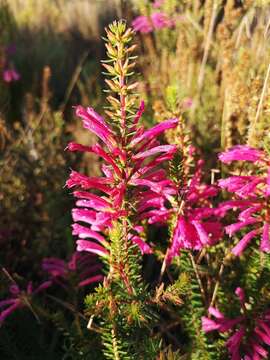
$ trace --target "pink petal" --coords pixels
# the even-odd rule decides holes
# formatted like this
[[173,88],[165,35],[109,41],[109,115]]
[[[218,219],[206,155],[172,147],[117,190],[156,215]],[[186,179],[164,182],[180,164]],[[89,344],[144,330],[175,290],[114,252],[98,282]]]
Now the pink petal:
[[257,205],[255,201],[247,200],[230,200],[222,203],[219,206],[215,211],[216,215],[222,217],[226,215],[227,211],[231,210],[235,210],[234,211],[239,209],[252,206]]
[[214,330],[218,330],[220,328],[220,324],[219,324],[215,321],[206,317],[202,317],[202,329],[205,333],[210,332]]
[[[267,358],[268,352],[269,351],[266,351],[259,343],[255,343],[253,340],[252,346],[252,350],[256,352],[257,354],[254,354],[253,355],[253,359],[256,360],[256,359],[261,360],[261,355],[264,358]],[[260,356],[256,356],[258,353]]]
[[153,252],[150,246],[142,239],[138,236],[133,236],[131,239],[131,240],[134,244],[138,245],[138,246],[140,249],[142,254],[149,254]]
[[40,285],[39,285],[37,289],[33,291],[33,294],[36,294],[42,291],[47,289],[52,285],[52,281],[46,281],[44,282]]
[[244,290],[240,287],[237,287],[235,291],[235,293],[238,297],[241,303],[243,304],[245,301],[245,294]]
[[134,129],[136,129],[136,125],[137,125],[145,109],[145,104],[143,100],[140,103],[140,105],[138,111],[135,116],[133,123],[133,125]]
[[216,308],[212,307],[209,307],[208,310],[209,314],[213,315],[214,316],[218,319],[224,319],[224,315]]
[[146,151],[142,152],[139,153],[133,156],[132,157],[133,160],[142,159],[144,159],[148,157],[159,153],[164,152],[168,154],[174,154],[177,149],[175,145],[160,145]]
[[256,223],[259,221],[257,218],[251,218],[244,221],[240,222],[229,225],[225,227],[225,232],[231,237],[234,233],[238,231],[244,227],[246,227],[248,225]]
[[243,186],[254,178],[254,176],[242,176],[238,175],[236,176],[231,176],[224,179],[222,179],[218,180],[218,184],[221,188],[226,189],[227,189],[230,191],[234,191]]
[[164,201],[163,197],[159,196],[157,196],[150,199],[142,199],[142,202],[141,200],[140,205],[137,210],[139,214],[140,213],[144,211],[149,208],[153,207],[158,208],[163,208],[164,206]]
[[20,301],[21,300],[17,300],[16,302],[5,310],[0,313],[0,323],[4,321],[9,315],[22,305]]
[[238,218],[241,221],[245,221],[249,219],[254,213],[262,208],[262,205],[255,205],[255,206],[248,208],[240,212]]
[[269,232],[270,230],[269,223],[265,222],[263,228],[262,238],[260,244],[260,249],[261,251],[269,253],[270,251],[270,245]]
[[112,152],[116,146],[117,148],[117,144],[112,135],[112,131],[111,130],[106,124],[104,120],[96,113],[95,113],[93,109],[89,108],[85,109],[81,106],[77,106],[76,109],[76,115],[81,118],[83,119],[83,124],[85,128],[89,130],[93,133],[97,135],[108,147]]
[[265,344],[270,345],[270,336],[262,331],[257,327],[254,330],[255,332],[258,336]]
[[96,254],[100,256],[106,256],[108,253],[108,251],[106,250],[101,246],[93,242],[85,240],[78,240],[76,241],[77,247],[77,251],[85,251]]
[[70,144],[69,142],[66,148],[67,150],[72,152],[76,151],[85,152],[91,152],[91,147],[89,146],[85,146],[74,142],[70,142]]
[[105,152],[99,144],[97,144],[91,147],[93,153],[94,153],[100,156],[101,157],[112,166],[117,175],[121,178],[122,174],[122,173],[120,169],[115,162],[113,158],[109,154]]
[[169,28],[173,26],[174,25],[174,21],[170,19],[169,18],[165,13],[159,12],[155,12],[151,14],[151,19],[153,23],[154,28],[156,29]]
[[252,148],[246,145],[238,145],[233,147],[227,151],[222,153],[218,156],[220,161],[227,164],[227,163],[231,163],[233,161],[246,161],[255,162],[262,159],[264,157],[264,153],[261,151],[254,148]]
[[18,300],[16,299],[8,299],[4,300],[1,300],[0,303],[0,308],[6,306],[6,305],[10,305],[16,302]]
[[223,227],[221,223],[219,222],[213,222],[207,221],[202,223],[205,230],[208,235],[208,239],[209,239],[208,245],[213,245],[222,237],[223,231]]
[[192,223],[196,229],[197,232],[200,240],[203,245],[205,245],[209,243],[209,239],[208,235],[203,226],[200,222],[194,220]]
[[237,348],[239,348],[241,341],[245,333],[245,329],[244,326],[240,326],[242,327],[234,333],[228,340],[226,344],[228,347],[230,352],[236,351],[234,350]]
[[240,256],[245,249],[248,245],[249,243],[258,233],[259,232],[257,228],[256,230],[253,230],[246,234],[232,250],[232,253],[236,256]]
[[103,198],[97,195],[95,195],[89,192],[79,191],[74,191],[73,194],[75,197],[83,199],[86,199],[93,202],[93,208],[103,209],[112,207],[111,206],[110,203]]
[[138,31],[142,33],[148,33],[152,31],[153,29],[151,24],[148,18],[149,17],[143,16],[138,16],[132,21],[132,25],[135,31]]
[[70,142],[67,147],[68,150],[71,151],[76,151],[93,153],[101,157],[108,163],[113,166],[113,167],[115,171],[118,176],[121,176],[121,171],[116,164],[112,157],[102,149],[102,147],[98,144],[91,146],[86,146],[72,142]]
[[80,221],[87,222],[85,223],[92,224],[96,219],[96,212],[92,210],[74,208],[72,211],[72,217],[75,222]]
[[99,282],[103,280],[104,276],[102,275],[96,275],[94,276],[93,276],[80,282],[79,281],[78,287],[83,287],[87,285],[91,284],[95,282]]
[[244,186],[235,192],[238,196],[245,198],[245,197],[249,197],[256,196],[257,185],[261,184],[259,183],[264,183],[264,179],[257,177],[257,178],[253,180],[249,183],[248,183]]
[[66,187],[71,188],[75,186],[80,186],[84,189],[95,189],[100,190],[106,193],[110,193],[110,187],[107,185],[111,183],[110,179],[99,177],[89,177],[85,175],[79,173],[75,171],[72,171],[69,178],[66,182]]
[[14,284],[10,286],[9,289],[10,293],[14,296],[17,296],[20,292],[19,286],[15,284]]
[[102,243],[103,242],[105,241],[104,237],[98,233],[86,227],[82,226],[78,224],[74,224],[72,225],[73,229],[72,234],[74,235],[78,235],[79,237],[83,239],[87,238],[91,238],[96,240]]
[[139,136],[137,136],[131,141],[130,145],[133,146],[143,141],[143,140],[147,140],[147,142],[156,137],[163,132],[168,129],[174,128],[176,127],[178,123],[178,119],[176,118],[175,118],[163,122],[159,124],[158,124],[150,129],[145,131],[144,133]]

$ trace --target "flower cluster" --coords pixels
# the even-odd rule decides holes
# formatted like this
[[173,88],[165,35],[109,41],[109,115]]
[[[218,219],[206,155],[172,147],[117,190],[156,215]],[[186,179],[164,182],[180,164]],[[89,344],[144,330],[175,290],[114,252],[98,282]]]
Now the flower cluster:
[[15,81],[18,81],[20,78],[20,74],[13,68],[6,68],[3,72],[3,80],[8,83]]
[[201,247],[214,245],[221,237],[222,233],[222,226],[219,220],[216,216],[216,210],[213,208],[211,198],[217,195],[218,191],[217,187],[213,185],[207,185],[202,182],[202,167],[204,163],[202,159],[197,162],[196,169],[192,178],[180,187],[175,188],[178,198],[180,195],[180,205],[178,201],[178,206],[172,204],[173,208],[173,212],[176,216],[176,225],[173,232],[171,245],[167,253],[166,258],[167,263],[171,262],[172,258],[178,255],[181,249],[186,249],[199,250],[203,248]]
[[166,14],[160,10],[156,12],[156,9],[158,9],[162,6],[163,2],[163,1],[158,0],[153,3],[153,7],[154,11],[152,12],[150,16],[147,16],[141,15],[135,18],[132,23],[134,30],[143,33],[149,33],[155,30],[157,30],[167,28],[171,28],[175,25],[175,21]]
[[228,225],[225,229],[226,233],[230,236],[247,227],[251,227],[248,231],[232,250],[233,255],[240,256],[254,237],[261,236],[260,246],[260,250],[266,252],[270,252],[270,241],[269,237],[270,217],[269,201],[270,189],[270,179],[269,156],[263,151],[244,145],[240,145],[234,147],[227,151],[219,155],[219,159],[225,164],[229,164],[234,161],[243,161],[257,165],[260,175],[254,174],[250,169],[244,174],[235,175],[219,180],[219,186],[224,189],[234,194],[234,199],[222,203],[219,207],[219,215],[224,216],[230,209],[239,210],[238,222]]
[[[136,222],[146,218],[152,223],[160,221],[164,213],[168,213],[164,203],[168,197],[174,193],[171,181],[167,179],[165,171],[156,167],[166,160],[171,159],[177,148],[173,145],[161,145],[156,137],[168,129],[174,128],[177,124],[178,119],[170,119],[147,130],[138,125],[143,109],[143,103],[140,108],[129,131],[124,137],[107,124],[104,119],[91,108],[85,108],[78,106],[75,114],[83,120],[83,126],[95,134],[103,142],[107,149],[97,144],[91,147],[73,143],[68,144],[69,151],[80,151],[93,153],[101,157],[105,163],[102,167],[103,177],[91,177],[72,171],[70,176],[66,183],[68,188],[81,188],[73,193],[77,199],[76,206],[72,212],[74,222],[73,227],[73,235],[78,235],[77,246],[78,251],[85,250],[103,256],[107,256],[109,249],[109,245],[104,236],[118,218],[134,215],[134,225],[129,235],[132,242],[138,245],[143,253],[152,251],[139,235],[141,228],[136,226]],[[79,223],[88,224],[86,226]]]
[[266,311],[261,315],[251,316],[252,320],[252,330],[250,331],[248,324],[250,324],[244,290],[238,287],[235,292],[239,299],[241,306],[242,314],[233,319],[227,318],[217,308],[211,307],[208,310],[209,314],[213,316],[214,320],[208,317],[202,317],[202,328],[204,332],[210,332],[216,330],[220,332],[226,332],[231,331],[233,332],[227,341],[226,345],[232,360],[239,360],[243,359],[248,360],[259,360],[268,357],[268,352],[264,347],[270,345],[270,311]]
[[19,74],[10,60],[10,57],[15,53],[16,49],[14,45],[11,45],[6,48],[4,65],[4,69],[2,75],[3,80],[7,83],[10,83],[14,81],[18,81],[20,78],[20,74]]
[[33,287],[32,282],[29,282],[27,286],[26,291],[19,288],[19,286],[15,285],[11,285],[9,289],[11,296],[10,298],[0,301],[0,308],[4,308],[5,309],[0,312],[0,324],[11,314],[16,310],[19,308],[25,307],[29,307],[31,298],[35,295],[45,290],[49,287],[51,286],[52,282],[50,281],[45,281],[34,290],[33,291]]
[[93,254],[88,253],[84,254],[78,252],[74,252],[68,262],[58,258],[52,257],[48,258],[44,258],[42,262],[42,269],[47,272],[50,276],[52,281],[56,283],[65,288],[67,287],[67,281],[70,280],[76,276],[76,287],[80,288],[96,282],[102,281],[103,275],[98,273],[102,266],[101,264],[97,263],[96,258]]

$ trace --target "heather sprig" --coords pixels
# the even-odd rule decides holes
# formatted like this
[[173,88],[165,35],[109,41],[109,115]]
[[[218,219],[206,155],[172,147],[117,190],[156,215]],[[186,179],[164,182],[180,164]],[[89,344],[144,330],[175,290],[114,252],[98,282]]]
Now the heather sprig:
[[227,339],[226,346],[232,360],[239,360],[243,358],[250,360],[259,360],[268,357],[268,348],[270,344],[270,314],[268,309],[260,314],[256,314],[248,303],[246,298],[245,291],[239,287],[235,290],[235,293],[238,298],[240,305],[240,314],[234,318],[228,318],[220,311],[214,307],[209,307],[208,311],[209,313],[209,317],[202,317],[202,328],[204,332],[218,331],[219,332],[230,332],[230,337]]
[[101,273],[102,264],[97,262],[97,258],[95,255],[87,253],[74,252],[68,261],[63,260],[55,257],[44,258],[42,262],[42,268],[44,272],[48,273],[51,281],[55,283],[68,290],[68,284],[76,288],[81,288],[87,286],[91,284],[100,282],[103,280],[103,276]]
[[226,215],[229,210],[238,210],[237,222],[227,225],[225,228],[226,233],[231,237],[241,230],[245,230],[244,237],[233,247],[232,252],[235,256],[240,256],[252,241],[254,239],[260,237],[260,250],[264,252],[270,252],[270,244],[269,233],[270,221],[269,206],[270,184],[269,156],[266,151],[253,148],[246,145],[238,145],[219,155],[219,159],[225,164],[229,164],[236,161],[242,162],[242,169],[240,174],[234,174],[224,179],[219,180],[219,186],[229,192],[234,194],[234,198],[219,205],[219,212],[221,216]]
[[4,300],[0,300],[0,327],[5,319],[15,311],[20,308],[27,307],[31,310],[36,317],[35,311],[34,313],[31,303],[32,297],[48,288],[52,285],[52,282],[49,280],[42,283],[35,289],[33,289],[33,285],[31,281],[27,284],[26,290],[22,290],[17,284],[13,284],[9,287],[10,297]]
[[[152,319],[151,311],[146,304],[151,302],[151,294],[147,292],[141,276],[141,253],[152,253],[151,246],[145,242],[144,229],[145,218],[149,223],[163,222],[167,219],[169,212],[164,203],[176,192],[172,181],[167,178],[165,170],[160,167],[163,162],[172,159],[177,147],[173,145],[161,145],[157,137],[165,131],[177,127],[178,118],[173,118],[146,130],[139,122],[144,109],[144,102],[140,104],[138,110],[134,112],[137,96],[134,92],[137,83],[130,83],[130,68],[136,66],[131,60],[130,54],[134,47],[130,46],[132,30],[126,28],[125,23],[121,21],[108,26],[106,49],[110,61],[103,64],[112,79],[106,81],[110,89],[110,94],[107,98],[111,107],[105,111],[110,120],[110,124],[91,108],[76,107],[76,115],[82,119],[84,127],[94,133],[102,141],[103,145],[88,146],[72,143],[67,146],[70,151],[92,152],[104,160],[102,167],[103,176],[91,177],[72,171],[66,183],[68,188],[77,188],[73,194],[78,199],[72,212],[73,220],[73,234],[78,236],[77,251],[87,251],[101,256],[108,270],[103,283],[104,291],[97,293],[95,302],[88,303],[87,310],[104,322],[104,344],[107,349],[106,339],[110,339],[110,348],[113,353],[115,344],[125,353],[134,351],[132,338],[128,342],[122,323],[127,320],[127,334],[132,334],[145,323]],[[97,307],[93,307],[94,303],[103,305],[97,313]],[[137,309],[133,316],[129,316],[131,308]],[[109,357],[108,353],[104,352],[105,356]]]

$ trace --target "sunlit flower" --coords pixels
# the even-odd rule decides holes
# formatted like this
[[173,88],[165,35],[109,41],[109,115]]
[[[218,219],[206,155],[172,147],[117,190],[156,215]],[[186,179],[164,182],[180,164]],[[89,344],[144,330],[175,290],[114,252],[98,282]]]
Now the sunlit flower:
[[[246,307],[245,298],[245,294],[242,288],[237,288],[235,292],[239,299],[243,314],[233,319],[226,318],[223,313],[216,308],[212,307],[208,309],[209,314],[214,318],[206,317],[202,317],[202,328],[204,332],[218,331],[219,332],[230,332],[230,336],[226,343],[228,351],[232,360],[239,360],[243,359],[248,360],[259,360],[268,357],[268,351],[264,348],[270,345],[270,311],[267,311],[259,315],[254,316],[249,314]],[[250,327],[251,323],[253,324],[251,330]],[[252,317],[252,322],[250,321],[250,317]]]
[[149,33],[155,30],[156,30],[173,27],[175,23],[169,16],[162,12],[154,12],[148,17],[149,16],[144,16],[142,15],[135,18],[132,23],[134,30],[143,33]]
[[176,207],[171,210],[177,215],[176,225],[173,232],[172,242],[166,256],[166,262],[170,263],[173,257],[179,255],[179,250],[184,249],[200,250],[205,246],[210,246],[215,244],[220,238],[222,234],[222,226],[219,220],[216,216],[216,210],[212,207],[211,198],[217,195],[218,191],[217,186],[207,185],[202,182],[202,167],[204,163],[201,159],[197,164],[197,168],[191,180],[177,191],[181,194],[182,202],[181,200],[180,209]]
[[[173,145],[161,145],[157,139],[158,136],[168,129],[174,128],[178,124],[178,119],[170,119],[147,130],[137,124],[142,114],[144,107],[143,102],[134,118],[133,124],[130,128],[129,143],[123,147],[118,136],[99,114],[90,108],[85,109],[80,106],[76,108],[76,114],[83,119],[83,126],[97,135],[104,144],[104,148],[97,144],[93,146],[85,146],[71,142],[67,148],[71,151],[91,152],[101,157],[104,162],[102,168],[104,176],[98,177],[91,177],[72,171],[66,183],[68,188],[81,188],[73,193],[77,199],[76,206],[71,213],[74,221],[73,228],[73,235],[78,235],[77,246],[77,251],[87,251],[106,258],[109,252],[109,245],[106,239],[106,233],[119,218],[133,214],[135,223],[143,219],[148,219],[149,223],[163,221],[162,211],[167,216],[168,211],[164,205],[165,200],[175,191],[172,187],[172,182],[166,178],[164,170],[156,168],[164,161],[171,159],[177,148]],[[151,253],[151,248],[139,235],[135,226],[129,234],[129,239],[140,248],[142,253]],[[123,208],[128,193],[130,198],[130,214]]]
[[3,80],[8,83],[15,81],[18,81],[20,78],[20,74],[13,68],[9,69],[5,69],[3,72]]
[[269,202],[270,188],[270,176],[268,155],[261,150],[256,149],[243,145],[239,145],[219,155],[222,162],[229,163],[233,161],[246,161],[254,163],[258,166],[259,173],[255,175],[237,175],[231,176],[225,179],[221,179],[218,183],[220,187],[235,194],[235,199],[222,203],[217,210],[221,216],[225,216],[227,212],[232,209],[239,211],[237,222],[227,226],[225,230],[228,235],[232,236],[237,232],[248,228],[247,232],[232,250],[233,254],[239,257],[254,238],[260,237],[260,250],[266,252],[270,252],[269,226],[270,222]]

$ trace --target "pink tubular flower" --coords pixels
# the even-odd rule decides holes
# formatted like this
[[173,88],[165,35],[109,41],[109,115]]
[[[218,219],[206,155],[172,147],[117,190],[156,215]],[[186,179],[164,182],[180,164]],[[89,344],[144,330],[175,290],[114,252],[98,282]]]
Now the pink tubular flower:
[[154,29],[157,29],[170,28],[174,26],[174,21],[170,19],[169,18],[167,15],[161,12],[154,12],[153,14],[152,12],[151,18],[153,25]]
[[65,262],[64,260],[52,257],[50,258],[44,258],[42,262],[42,269],[47,272],[50,276],[52,281],[66,288],[66,284],[69,278],[74,276],[76,274],[78,283],[78,287],[83,287],[90,284],[102,281],[103,275],[98,273],[103,265],[97,263],[96,258],[93,254],[88,253],[84,254],[78,252],[74,252],[68,262]]
[[20,79],[20,75],[16,70],[11,68],[12,69],[5,69],[3,72],[3,80],[8,83],[15,81],[18,81]]
[[133,20],[132,25],[135,31],[140,32],[146,34],[151,32],[154,30],[156,30],[173,27],[175,23],[174,20],[170,19],[165,13],[158,11],[160,12],[153,12],[150,17],[146,16],[142,16],[142,15],[137,17]]
[[148,17],[146,16],[138,16],[132,21],[132,25],[135,31],[140,32],[145,34],[149,33],[153,31],[153,27]]
[[[178,119],[171,119],[155,126],[151,129],[145,130],[137,125],[144,108],[143,101],[128,130],[127,139],[121,142],[117,133],[106,123],[104,119],[90,108],[85,109],[80,106],[76,108],[76,114],[82,118],[84,126],[99,137],[107,148],[103,148],[98,144],[90,147],[74,143],[70,143],[66,148],[71,151],[93,152],[102,158],[105,163],[102,167],[104,176],[98,177],[91,177],[72,171],[65,185],[69,188],[80,188],[73,193],[77,199],[76,206],[72,211],[73,223],[73,235],[78,235],[77,246],[77,251],[85,251],[105,257],[109,254],[109,245],[105,238],[108,231],[115,221],[132,214],[135,222],[147,218],[149,223],[161,222],[168,217],[169,211],[164,205],[165,201],[175,192],[172,182],[166,178],[165,170],[158,169],[159,164],[172,158],[177,147],[170,145],[161,145],[157,139],[158,135],[162,134],[165,130],[174,128],[178,124]],[[128,238],[144,253],[151,253],[152,249],[134,229],[130,229]],[[129,195],[130,211],[124,210],[124,204],[127,199]]]
[[181,210],[179,214],[178,208],[174,208],[171,212],[177,214],[177,219],[175,228],[173,234],[171,245],[166,254],[166,261],[168,265],[175,256],[179,255],[179,250],[184,249],[200,250],[205,246],[209,246],[213,245],[221,238],[222,232],[222,226],[216,215],[216,211],[211,204],[211,197],[216,196],[218,192],[217,187],[204,184],[201,182],[203,161],[199,160],[197,164],[197,167],[192,179],[180,189],[178,191],[181,195],[182,201],[180,206]]
[[45,290],[52,285],[52,281],[46,281],[42,283],[34,290],[33,289],[32,282],[28,283],[26,291],[22,290],[16,285],[11,285],[9,289],[11,296],[11,297],[5,300],[0,301],[0,309],[4,308],[5,309],[0,311],[0,326],[7,317],[17,309],[20,308],[25,307],[29,307],[29,301],[32,297],[40,292]]
[[226,343],[227,348],[230,355],[230,359],[235,360],[239,360],[243,359],[248,360],[260,360],[268,357],[268,352],[264,347],[270,345],[270,312],[268,311],[264,312],[263,314],[252,319],[252,329],[248,329],[249,318],[248,311],[245,304],[245,294],[243,288],[237,288],[235,292],[240,302],[244,314],[234,319],[227,319],[218,309],[211,307],[208,309],[209,315],[213,315],[214,319],[207,317],[202,317],[202,328],[204,332],[209,332],[213,331],[226,332],[231,331],[231,334]]
[[218,184],[222,188],[230,192],[234,193],[236,199],[222,203],[217,210],[220,216],[225,216],[228,210],[239,210],[238,221],[225,227],[226,233],[230,236],[241,230],[248,228],[248,230],[236,246],[232,249],[232,253],[237,256],[240,256],[254,238],[261,237],[260,250],[264,252],[270,252],[269,226],[270,220],[270,214],[268,205],[270,190],[269,161],[268,154],[260,150],[243,145],[234,147],[226,152],[222,153],[219,157],[223,162],[228,163],[236,160],[240,161],[242,160],[255,163],[259,165],[260,175],[237,175],[231,176],[226,179],[219,180]]
[[219,160],[227,164],[232,162],[233,161],[246,161],[255,162],[263,159],[264,153],[258,149],[252,148],[246,145],[238,145],[233,147],[227,151],[220,154],[219,155]]

